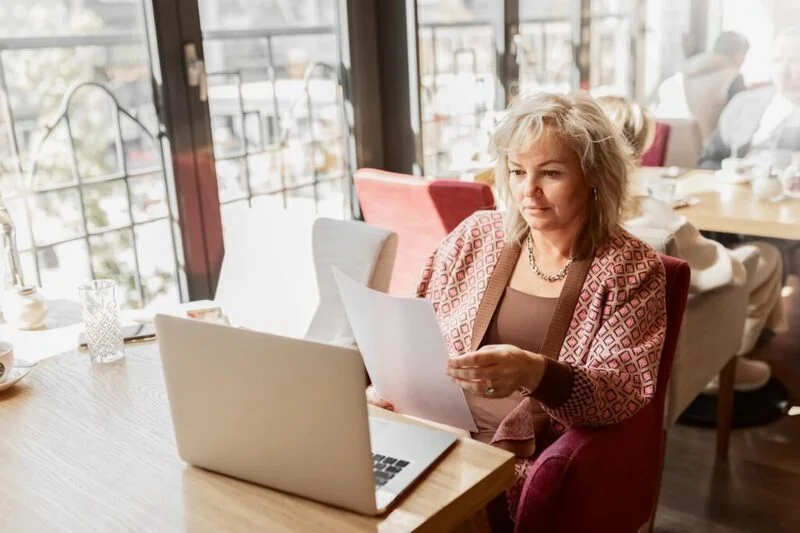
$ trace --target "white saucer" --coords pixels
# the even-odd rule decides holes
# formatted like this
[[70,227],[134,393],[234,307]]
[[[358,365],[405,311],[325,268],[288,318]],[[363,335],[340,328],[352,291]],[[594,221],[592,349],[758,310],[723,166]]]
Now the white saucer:
[[19,365],[15,364],[6,380],[0,382],[0,392],[10,388],[25,377],[32,369],[36,365],[23,361],[19,361],[23,364]]
[[741,174],[733,174],[724,172],[721,170],[717,170],[714,177],[724,183],[731,184],[742,184],[750,182],[753,179],[751,173],[749,172]]

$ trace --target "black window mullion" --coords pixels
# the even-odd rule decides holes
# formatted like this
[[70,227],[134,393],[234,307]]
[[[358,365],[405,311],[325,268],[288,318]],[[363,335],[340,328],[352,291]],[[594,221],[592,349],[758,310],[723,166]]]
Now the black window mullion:
[[[337,24],[340,65],[339,77],[342,85],[341,101],[345,141],[345,161],[350,163],[347,171],[351,174],[346,184],[352,219],[361,219],[362,215],[352,181],[352,176],[358,167],[385,168],[385,144],[380,71],[380,53],[378,49],[378,35],[377,18],[378,0],[337,0]],[[352,109],[352,123],[349,119]]]
[[573,91],[584,90],[589,90],[590,82],[590,65],[591,61],[590,52],[591,26],[591,0],[572,0],[573,4],[572,15],[573,20],[572,27],[573,59],[572,78],[571,83]]
[[497,0],[492,20],[493,34],[493,40],[495,44],[495,66],[496,76],[495,107],[499,110],[505,109],[513,96],[512,89],[519,81],[519,65],[517,64],[514,40],[519,33],[519,0]]
[[646,45],[647,23],[646,18],[647,4],[646,0],[635,0],[631,10],[631,21],[630,26],[631,32],[630,55],[631,67],[629,71],[629,88],[631,98],[636,101],[642,102],[646,99],[645,90],[645,65]]
[[[383,130],[383,169],[395,172],[419,175],[423,173],[421,114],[418,42],[417,36],[418,26],[416,0],[398,0],[394,1],[372,0],[380,7],[374,9],[378,63],[381,123],[387,126]],[[360,103],[361,94],[356,100]],[[359,137],[359,144],[364,139]]]
[[197,0],[177,0],[173,2],[150,0],[153,30],[158,50],[157,73],[154,84],[157,92],[156,98],[159,103],[160,118],[165,127],[171,153],[177,221],[180,229],[186,280],[190,300],[213,298],[224,253],[218,191],[213,152],[208,104],[199,100],[199,89],[188,87],[184,57],[184,43],[194,43],[199,58],[203,60],[203,44]]

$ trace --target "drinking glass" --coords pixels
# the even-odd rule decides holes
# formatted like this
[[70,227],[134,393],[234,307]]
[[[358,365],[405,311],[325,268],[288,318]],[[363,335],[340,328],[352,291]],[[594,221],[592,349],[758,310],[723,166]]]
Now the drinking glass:
[[84,282],[79,287],[80,298],[88,348],[90,353],[91,360],[96,363],[109,363],[117,361],[123,357],[123,340],[116,294],[117,284],[112,280],[101,279]]
[[677,186],[674,179],[669,179],[653,178],[648,183],[648,190],[650,196],[671,206],[677,199]]

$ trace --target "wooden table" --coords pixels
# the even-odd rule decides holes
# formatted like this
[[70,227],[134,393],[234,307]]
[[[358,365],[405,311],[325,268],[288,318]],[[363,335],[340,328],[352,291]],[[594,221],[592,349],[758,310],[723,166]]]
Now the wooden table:
[[[752,193],[750,184],[730,184],[722,183],[715,176],[713,171],[693,170],[676,179],[678,194],[692,196],[700,201],[698,205],[679,209],[679,213],[684,216],[698,228],[702,230],[795,240],[800,240],[800,200],[790,199],[775,203],[759,201]],[[634,192],[642,192],[647,179],[663,174],[664,169],[643,167],[636,172],[634,183]]]
[[[120,363],[93,367],[85,354],[73,352],[42,361],[23,381],[0,396],[0,530],[17,533],[40,532],[187,532],[256,531],[273,533],[302,531],[335,532],[446,531],[461,523],[512,484],[514,477],[513,457],[504,451],[462,438],[392,512],[380,519],[358,515],[185,465],[177,455],[156,343],[126,346],[126,356]],[[376,414],[391,418],[400,416],[376,409]]]

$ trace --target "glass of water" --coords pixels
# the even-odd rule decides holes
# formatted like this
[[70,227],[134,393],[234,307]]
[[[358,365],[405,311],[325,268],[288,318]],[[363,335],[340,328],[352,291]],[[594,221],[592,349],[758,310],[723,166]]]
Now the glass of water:
[[123,340],[116,294],[117,285],[114,281],[101,279],[84,282],[79,287],[79,291],[87,343],[92,361],[96,363],[109,363],[120,360],[123,356]]
[[648,186],[649,195],[654,198],[671,206],[677,199],[677,186],[675,180],[670,179],[655,178],[649,181]]

